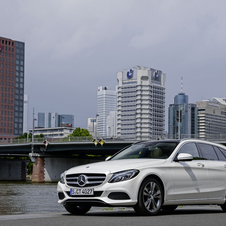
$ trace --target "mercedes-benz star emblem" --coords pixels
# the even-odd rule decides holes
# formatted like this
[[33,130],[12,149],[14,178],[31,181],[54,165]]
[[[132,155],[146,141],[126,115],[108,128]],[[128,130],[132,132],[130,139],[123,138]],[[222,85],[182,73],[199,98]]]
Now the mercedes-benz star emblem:
[[84,186],[86,185],[87,181],[87,177],[86,176],[82,174],[82,176],[81,174],[78,178],[78,182],[77,180],[79,186],[83,187]]

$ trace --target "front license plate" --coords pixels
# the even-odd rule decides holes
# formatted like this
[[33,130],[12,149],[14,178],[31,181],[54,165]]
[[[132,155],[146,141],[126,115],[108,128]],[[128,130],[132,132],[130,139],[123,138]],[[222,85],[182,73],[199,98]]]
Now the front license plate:
[[87,195],[87,196],[95,194],[94,193],[94,189],[92,188],[71,188],[70,191],[70,195],[74,196],[79,195]]

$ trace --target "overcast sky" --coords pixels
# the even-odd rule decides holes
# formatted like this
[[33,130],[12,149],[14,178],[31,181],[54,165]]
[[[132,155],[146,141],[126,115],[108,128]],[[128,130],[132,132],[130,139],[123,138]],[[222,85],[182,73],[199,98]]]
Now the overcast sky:
[[190,103],[214,97],[225,97],[226,83],[226,0],[220,0],[90,0],[0,0],[1,12],[0,17],[1,23],[0,36],[25,42],[25,94],[29,94],[29,114],[31,127],[32,110],[33,106],[37,117],[37,112],[56,112],[60,114],[73,114],[75,118],[75,126],[87,128],[87,117],[95,117],[97,108],[97,86],[108,86],[113,90],[117,84],[116,73],[122,70],[138,65],[161,70],[166,74],[166,117],[168,113],[168,107],[173,101],[174,96],[180,92],[181,86],[181,77],[183,77],[183,90],[189,97]]

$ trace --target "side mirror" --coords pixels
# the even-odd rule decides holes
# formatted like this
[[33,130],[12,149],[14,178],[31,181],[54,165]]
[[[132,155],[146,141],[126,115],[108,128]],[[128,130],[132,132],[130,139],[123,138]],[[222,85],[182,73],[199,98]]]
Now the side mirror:
[[193,160],[193,156],[191,154],[185,153],[181,153],[177,156],[177,160],[178,162],[181,161],[192,161]]
[[111,157],[112,156],[108,156],[105,160],[106,161],[108,161]]

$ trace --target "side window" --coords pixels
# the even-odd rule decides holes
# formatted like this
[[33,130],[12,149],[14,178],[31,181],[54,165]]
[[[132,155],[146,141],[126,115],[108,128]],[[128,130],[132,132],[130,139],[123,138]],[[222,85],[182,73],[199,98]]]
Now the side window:
[[212,146],[208,144],[198,143],[198,146],[200,149],[202,157],[203,158],[206,160],[218,160],[218,158]]
[[194,160],[200,159],[200,157],[196,146],[195,143],[188,143],[184,145],[183,145],[179,151],[178,154],[183,153],[191,154],[192,155]]
[[222,152],[225,157],[226,155],[226,150],[222,148],[219,148],[221,152]]
[[226,161],[226,157],[225,159],[224,153],[223,155],[222,153],[219,149],[218,147],[214,146],[213,146],[217,154],[219,160],[222,161]]

